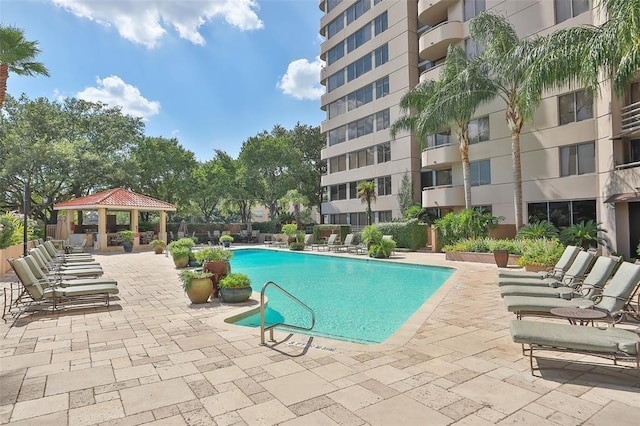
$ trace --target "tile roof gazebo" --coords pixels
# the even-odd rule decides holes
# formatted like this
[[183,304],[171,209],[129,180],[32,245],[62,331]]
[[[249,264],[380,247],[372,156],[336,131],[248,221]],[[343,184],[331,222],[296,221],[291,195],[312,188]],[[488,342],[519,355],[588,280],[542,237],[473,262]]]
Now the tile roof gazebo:
[[[167,241],[166,222],[167,220],[166,211],[176,211],[176,206],[172,204],[121,188],[115,188],[110,190],[71,200],[58,203],[53,206],[54,210],[67,210],[72,217],[75,211],[90,210],[98,211],[98,250],[106,250],[108,241],[107,228],[107,210],[130,211],[131,216],[130,227],[134,232],[138,232],[138,213],[141,211],[160,211],[160,224],[158,238]],[[134,239],[134,248],[139,245],[139,239]],[[69,219],[68,226],[72,226]]]

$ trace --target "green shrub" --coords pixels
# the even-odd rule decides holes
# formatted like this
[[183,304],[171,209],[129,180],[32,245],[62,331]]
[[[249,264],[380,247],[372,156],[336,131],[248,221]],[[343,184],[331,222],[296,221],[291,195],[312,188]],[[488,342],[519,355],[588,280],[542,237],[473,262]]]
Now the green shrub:
[[375,224],[376,228],[381,231],[383,235],[392,235],[397,244],[398,247],[406,248],[413,251],[426,246],[427,242],[427,237],[428,225],[420,223],[418,219],[412,219],[405,222],[394,222]]
[[260,222],[252,223],[252,229],[260,231],[260,233],[271,233],[269,234],[277,233],[277,223],[274,221],[267,221],[265,222]]
[[230,273],[221,279],[218,285],[220,289],[221,288],[242,288],[250,286],[251,283],[249,278],[247,275],[239,273]]
[[221,242],[229,242],[229,243],[234,241],[234,238],[230,235],[222,235],[219,240]]
[[286,224],[282,226],[282,232],[288,236],[289,238],[293,238],[296,234],[297,230],[297,226],[294,222],[293,224]]
[[133,242],[135,237],[135,232],[130,230],[123,230],[125,231],[121,231],[122,240],[125,242]]
[[171,249],[170,252],[173,258],[176,259],[184,256],[188,256],[192,253],[188,247],[180,246],[176,246]]
[[465,209],[456,214],[450,213],[435,221],[434,225],[439,234],[439,242],[440,246],[450,245],[461,239],[469,238],[486,237],[490,228],[495,228],[505,217],[493,217],[490,213],[486,213],[479,209]]
[[551,222],[547,221],[540,221],[538,222],[530,223],[521,228],[518,232],[516,236],[517,239],[534,239],[545,238],[549,239],[554,238],[558,238],[559,234],[558,230]]
[[518,255],[522,254],[522,241],[516,240],[496,239],[484,237],[483,238],[469,239],[464,239],[443,247],[442,252],[466,252],[489,253],[493,252],[495,250],[507,250],[510,254],[514,254]]
[[371,244],[375,244],[382,240],[383,233],[374,225],[368,225],[363,228],[361,235],[362,242],[367,245]]
[[639,243],[636,250],[636,254],[640,256],[640,243]]
[[[18,215],[7,211],[4,215],[0,216],[0,249],[2,249],[14,245],[22,243],[24,236],[24,228],[22,215]],[[29,241],[33,238],[33,227],[34,221],[30,220],[28,222],[27,237]]]
[[593,219],[586,222],[582,221],[576,224],[574,224],[562,230],[560,236],[562,242],[566,245],[575,245],[587,249],[591,247],[596,247],[599,245],[605,245],[604,239],[598,236],[599,231],[605,233],[608,231],[600,227],[600,223],[596,223]]
[[180,239],[176,241],[171,242],[167,247],[169,251],[173,251],[175,248],[182,247],[186,248],[190,250],[195,246],[195,245],[194,241],[190,238],[184,238]]
[[194,253],[194,257],[198,262],[211,261],[228,260],[232,258],[233,252],[229,250],[224,250],[219,247],[206,247],[200,250],[199,250]]
[[518,262],[519,266],[531,265],[554,266],[563,254],[565,246],[556,239],[537,239],[535,240],[522,240],[523,245],[522,250],[522,255]]
[[381,255],[385,257],[390,257],[391,253],[396,246],[396,242],[392,240],[386,239],[380,239],[379,241],[371,245],[368,251],[369,256],[374,257],[380,257]]

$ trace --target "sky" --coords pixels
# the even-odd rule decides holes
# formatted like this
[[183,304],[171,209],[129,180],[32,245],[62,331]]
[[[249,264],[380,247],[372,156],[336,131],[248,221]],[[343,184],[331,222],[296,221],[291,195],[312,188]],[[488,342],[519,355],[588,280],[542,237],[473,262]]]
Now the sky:
[[37,41],[42,52],[37,59],[49,69],[50,77],[22,77],[11,73],[7,83],[7,92],[16,98],[25,92],[30,98],[45,97],[51,99],[74,97],[121,107],[124,113],[144,118],[146,136],[174,137],[201,161],[212,159],[216,148],[236,157],[244,140],[278,124],[290,129],[297,123],[316,126],[325,118],[318,101],[325,88],[318,83],[322,63],[318,57],[322,40],[318,30],[321,13],[318,0],[0,0],[0,23],[24,29],[26,40]]

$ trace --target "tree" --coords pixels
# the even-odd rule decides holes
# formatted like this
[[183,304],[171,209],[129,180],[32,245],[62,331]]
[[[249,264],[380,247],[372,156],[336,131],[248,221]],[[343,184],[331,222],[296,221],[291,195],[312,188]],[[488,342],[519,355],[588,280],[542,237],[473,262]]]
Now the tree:
[[409,207],[413,205],[413,186],[409,172],[405,171],[400,184],[398,192],[398,200],[400,207],[401,213],[404,214]]
[[238,159],[234,159],[226,153],[216,149],[216,160],[220,162],[220,165],[231,182],[226,188],[224,192],[224,198],[221,203],[222,211],[229,216],[230,213],[238,212],[242,223],[246,223],[250,230],[251,218],[251,209],[256,203],[253,193],[253,186],[247,176],[247,171],[245,165]]
[[3,107],[6,95],[7,81],[9,76],[9,72],[19,75],[24,75],[31,76],[40,74],[41,75],[50,76],[47,69],[41,62],[35,62],[36,57],[41,53],[37,41],[27,41],[24,36],[24,30],[15,27],[0,25],[0,110]]
[[322,175],[326,174],[327,168],[327,162],[321,159],[321,151],[326,145],[326,139],[322,137],[319,126],[312,126],[297,124],[290,132],[290,136],[293,146],[298,149],[301,157],[291,165],[293,177],[299,182],[299,192],[311,201],[311,205],[316,207],[322,220],[322,211],[323,189],[321,182]]
[[281,205],[283,209],[288,209],[292,205],[294,209],[294,215],[298,230],[302,229],[301,214],[301,206],[309,203],[308,198],[300,193],[297,189],[290,189],[280,200]]
[[391,126],[391,134],[394,139],[399,130],[413,130],[421,141],[425,141],[428,136],[455,126],[456,133],[463,166],[463,180],[465,196],[465,208],[471,208],[471,195],[470,168],[468,149],[469,145],[468,132],[468,125],[477,107],[495,96],[495,89],[492,83],[477,62],[468,60],[463,49],[457,46],[450,46],[447,55],[439,81],[427,80],[405,94],[400,101],[401,112],[405,115],[398,118]]
[[360,199],[362,203],[367,205],[366,209],[368,221],[368,225],[371,225],[373,223],[372,216],[371,203],[376,200],[375,185],[374,181],[360,181],[357,185],[357,195]]

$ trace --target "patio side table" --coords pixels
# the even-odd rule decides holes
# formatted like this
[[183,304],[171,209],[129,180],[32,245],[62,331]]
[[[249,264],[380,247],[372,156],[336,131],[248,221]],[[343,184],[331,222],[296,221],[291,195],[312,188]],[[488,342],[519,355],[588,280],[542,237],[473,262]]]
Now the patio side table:
[[591,324],[593,327],[594,320],[608,317],[606,313],[598,310],[587,308],[563,307],[559,308],[552,308],[550,311],[551,314],[557,316],[567,318],[572,325],[578,325],[585,326]]

